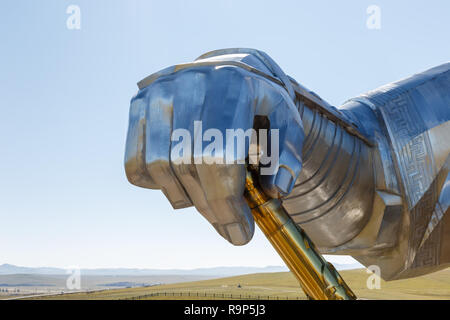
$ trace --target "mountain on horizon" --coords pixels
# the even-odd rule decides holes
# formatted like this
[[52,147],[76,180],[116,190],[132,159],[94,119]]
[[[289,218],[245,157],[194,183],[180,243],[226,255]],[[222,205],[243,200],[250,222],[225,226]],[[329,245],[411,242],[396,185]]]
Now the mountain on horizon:
[[[81,269],[80,271],[82,275],[104,275],[113,276],[118,275],[123,276],[128,275],[138,276],[161,275],[191,275],[214,276],[231,276],[255,273],[288,272],[288,268],[284,266],[249,267],[242,266],[229,267],[226,266],[222,267],[199,268],[193,269],[150,269],[128,268],[113,268]],[[0,275],[25,274],[39,274],[52,275],[67,274],[68,269],[49,267],[30,267],[18,266],[10,264],[2,264],[0,267]],[[362,266],[358,264],[333,264],[337,270],[344,270],[361,268]]]

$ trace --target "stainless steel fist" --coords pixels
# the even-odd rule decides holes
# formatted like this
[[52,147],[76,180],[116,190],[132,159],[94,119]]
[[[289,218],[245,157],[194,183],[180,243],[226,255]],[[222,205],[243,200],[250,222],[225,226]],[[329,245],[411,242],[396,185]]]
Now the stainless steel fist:
[[[267,160],[262,169],[261,183],[266,193],[274,197],[280,197],[290,192],[301,169],[301,153],[304,135],[301,119],[292,97],[293,91],[290,86],[290,93],[276,76],[281,70],[266,55],[241,52],[230,53],[222,52],[211,57],[203,57],[192,63],[180,65],[166,69],[147,78],[140,84],[141,88],[131,102],[128,137],[126,147],[125,166],[128,179],[132,184],[151,189],[161,189],[174,208],[194,206],[214,227],[226,239],[236,245],[245,244],[251,239],[254,231],[254,222],[250,211],[243,197],[245,177],[245,161],[249,156],[249,150],[267,152],[252,155]],[[265,140],[269,146],[264,150],[258,149],[254,134],[260,132],[267,132]]]

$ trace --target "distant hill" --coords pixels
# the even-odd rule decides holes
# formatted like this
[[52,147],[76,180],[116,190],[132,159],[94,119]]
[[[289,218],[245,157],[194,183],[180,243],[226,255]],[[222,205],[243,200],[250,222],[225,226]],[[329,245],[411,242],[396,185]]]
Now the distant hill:
[[[86,275],[119,276],[142,276],[165,275],[180,275],[223,276],[231,276],[258,273],[284,272],[289,270],[284,266],[249,267],[241,266],[243,267],[216,267],[208,268],[186,269],[148,269],[126,268],[112,268],[90,269],[81,269],[81,274]],[[67,274],[67,270],[62,268],[42,267],[26,267],[9,264],[2,264],[0,267],[0,275],[25,274],[58,275]],[[361,265],[357,264],[333,264],[339,270],[344,270],[361,268]]]
[[66,270],[64,269],[45,267],[28,267],[18,266],[10,264],[4,264],[0,265],[0,275],[15,274],[66,274]]
[[[81,269],[81,273],[84,275],[109,275],[114,276],[118,275],[135,276],[162,275],[198,275],[229,276],[242,274],[276,272],[280,272],[287,271],[287,268],[282,266],[269,266],[265,267],[217,267],[209,268],[187,269],[149,269],[127,268],[110,268],[88,269]],[[62,268],[42,267],[29,267],[17,266],[10,264],[2,264],[0,267],[0,275],[25,274],[61,275],[67,274],[67,270]]]

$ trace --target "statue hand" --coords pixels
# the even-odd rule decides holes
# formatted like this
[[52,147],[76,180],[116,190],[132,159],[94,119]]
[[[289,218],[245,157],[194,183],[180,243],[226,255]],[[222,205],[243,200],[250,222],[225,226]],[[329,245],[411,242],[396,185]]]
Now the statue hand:
[[293,101],[284,87],[261,74],[235,65],[203,63],[201,61],[164,70],[154,76],[150,83],[141,89],[131,101],[128,135],[126,144],[125,167],[128,180],[133,184],[146,188],[162,190],[175,209],[193,205],[215,228],[222,236],[235,245],[245,244],[251,239],[254,231],[254,220],[243,196],[246,172],[245,160],[252,156],[256,148],[248,142],[240,147],[239,136],[251,133],[253,128],[270,128],[269,139],[270,150],[260,158],[261,168],[260,182],[265,192],[272,197],[280,197],[290,192],[301,169],[301,153],[304,134],[301,120]]

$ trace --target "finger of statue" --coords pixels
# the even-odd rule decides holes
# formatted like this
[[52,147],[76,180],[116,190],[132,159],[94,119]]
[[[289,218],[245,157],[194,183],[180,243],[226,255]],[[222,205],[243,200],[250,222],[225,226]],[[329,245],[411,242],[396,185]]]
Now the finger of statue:
[[290,193],[302,168],[302,159],[301,155],[304,136],[303,125],[294,103],[285,90],[276,84],[265,81],[260,81],[255,85],[259,91],[259,102],[257,105],[257,114],[267,116],[270,126],[270,130],[266,134],[259,134],[261,145],[266,144],[265,150],[266,154],[261,156],[260,180],[265,192],[274,198],[282,197]]
[[125,161],[125,169],[128,180],[133,184],[142,187],[152,189],[159,189],[159,187],[148,173],[145,162],[145,144],[146,142],[145,135],[147,123],[147,105],[146,92],[141,91],[131,100],[129,116],[129,124],[126,142]]
[[192,204],[182,185],[178,180],[171,167],[170,162],[170,152],[173,112],[173,82],[169,79],[155,82],[149,86],[147,96],[147,124],[145,134],[145,160],[147,172],[169,200],[174,208],[181,208],[191,206]]

